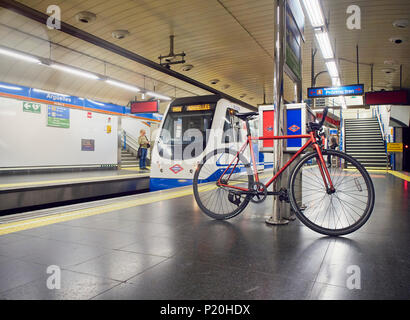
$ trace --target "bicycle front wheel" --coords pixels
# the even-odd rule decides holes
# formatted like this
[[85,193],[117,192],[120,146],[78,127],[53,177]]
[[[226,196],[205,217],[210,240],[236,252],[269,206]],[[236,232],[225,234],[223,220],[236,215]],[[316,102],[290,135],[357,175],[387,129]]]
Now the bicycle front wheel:
[[[213,218],[220,220],[229,219],[241,213],[250,201],[252,195],[242,192],[246,190],[250,190],[254,180],[249,163],[241,153],[237,157],[237,152],[229,149],[218,149],[207,154],[198,166],[193,178],[193,189],[195,198],[198,205],[204,213]],[[224,186],[217,185],[218,180],[222,182]]]
[[351,233],[363,226],[369,218],[374,206],[374,189],[372,181],[366,169],[354,158],[342,152],[334,150],[324,150],[322,154],[336,192],[330,193],[326,190],[319,166],[319,158],[316,152],[308,154],[301,159],[295,167],[289,180],[289,194],[290,202],[297,216],[306,226],[319,233],[331,236],[337,236]]

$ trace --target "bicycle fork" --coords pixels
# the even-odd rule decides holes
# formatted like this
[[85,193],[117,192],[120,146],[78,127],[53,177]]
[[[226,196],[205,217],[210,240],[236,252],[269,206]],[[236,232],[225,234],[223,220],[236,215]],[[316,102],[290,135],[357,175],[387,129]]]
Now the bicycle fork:
[[314,147],[318,155],[317,158],[319,158],[317,162],[324,184],[325,187],[328,194],[331,194],[335,192],[335,189],[332,181],[322,153],[321,149],[317,143],[316,144],[315,142]]

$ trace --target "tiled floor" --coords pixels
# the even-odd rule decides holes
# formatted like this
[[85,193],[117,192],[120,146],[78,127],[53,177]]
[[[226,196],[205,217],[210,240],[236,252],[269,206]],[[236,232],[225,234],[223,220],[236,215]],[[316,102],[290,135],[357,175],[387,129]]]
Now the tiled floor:
[[[199,211],[192,195],[97,215],[0,236],[0,299],[410,299],[410,228],[409,191],[406,182],[391,175],[378,174],[373,180],[376,188],[376,203],[374,212],[367,224],[354,234],[338,238],[328,238],[309,230],[297,221],[281,227],[267,226],[264,222],[265,216],[270,213],[271,198],[259,205],[252,204],[239,216],[229,221],[213,221]],[[47,268],[50,264],[61,267],[61,288],[53,290],[47,289]],[[346,284],[351,276],[348,272],[352,265],[360,268],[360,289],[348,289]],[[145,196],[137,195],[125,199]]]

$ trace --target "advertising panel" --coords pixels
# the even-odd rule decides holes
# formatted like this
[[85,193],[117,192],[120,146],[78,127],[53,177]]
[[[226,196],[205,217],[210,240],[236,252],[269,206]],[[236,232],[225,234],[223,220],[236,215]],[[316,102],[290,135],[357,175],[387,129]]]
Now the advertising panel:
[[93,139],[81,139],[81,151],[94,151],[95,149],[95,140]]

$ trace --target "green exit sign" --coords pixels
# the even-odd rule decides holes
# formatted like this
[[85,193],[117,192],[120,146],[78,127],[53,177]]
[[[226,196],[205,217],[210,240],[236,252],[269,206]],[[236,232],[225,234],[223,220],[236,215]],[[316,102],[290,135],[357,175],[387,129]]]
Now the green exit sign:
[[23,102],[23,111],[26,112],[37,113],[41,113],[41,104],[37,103],[29,102]]

